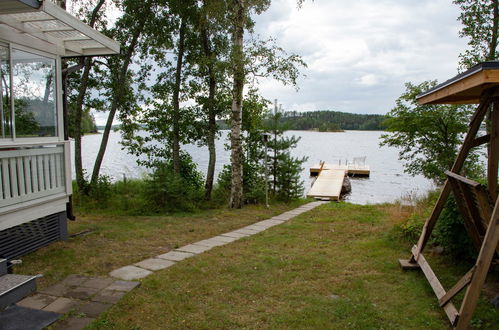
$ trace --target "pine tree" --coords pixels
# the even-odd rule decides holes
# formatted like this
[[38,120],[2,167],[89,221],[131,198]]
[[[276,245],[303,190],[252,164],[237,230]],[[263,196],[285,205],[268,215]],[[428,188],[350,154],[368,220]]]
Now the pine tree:
[[268,146],[268,153],[271,179],[270,186],[272,194],[277,198],[283,200],[289,200],[298,198],[302,196],[304,188],[303,183],[300,179],[300,175],[303,163],[307,160],[307,157],[299,158],[291,156],[291,150],[296,147],[300,139],[294,136],[289,137],[285,137],[284,132],[289,128],[281,120],[283,113],[277,110],[277,99],[274,113],[270,115],[264,128],[271,136]]

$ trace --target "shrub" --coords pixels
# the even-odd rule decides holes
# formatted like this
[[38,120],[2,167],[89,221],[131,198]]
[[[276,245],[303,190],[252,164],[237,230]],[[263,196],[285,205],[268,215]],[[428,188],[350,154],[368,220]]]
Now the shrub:
[[179,210],[184,211],[191,211],[199,207],[200,202],[203,200],[203,180],[202,176],[197,170],[195,165],[189,155],[183,154],[181,158],[181,171],[180,176],[176,175],[173,170],[173,165],[171,161],[157,162],[152,174],[146,180],[144,195],[151,210],[158,211],[164,210],[169,211]]
[[433,236],[432,243],[440,246],[444,248],[445,253],[460,259],[473,260],[477,257],[477,252],[464,226],[464,222],[453,196],[451,195],[446,204],[433,231]]

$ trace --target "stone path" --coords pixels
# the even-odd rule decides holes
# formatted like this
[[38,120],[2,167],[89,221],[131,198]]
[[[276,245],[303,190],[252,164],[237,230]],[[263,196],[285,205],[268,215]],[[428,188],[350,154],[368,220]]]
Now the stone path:
[[18,306],[39,310],[48,311],[67,315],[55,324],[53,329],[68,329],[75,330],[82,329],[93,321],[100,314],[116,303],[128,292],[140,285],[140,282],[132,281],[146,277],[156,271],[170,267],[183,260],[202,253],[215,247],[228,244],[244,237],[254,235],[267,229],[285,222],[326,202],[316,201],[279,215],[236,230],[193,243],[154,257],[143,260],[132,265],[125,266],[108,273],[113,278],[105,277],[91,277],[76,275],[71,275],[62,281],[48,288],[41,290],[17,303]]
[[299,215],[327,202],[321,201],[315,201],[292,210],[273,217],[236,230],[183,246],[167,253],[143,260],[132,265],[128,265],[117,269],[108,274],[112,277],[127,281],[141,279],[151,274],[156,271],[168,268],[185,259],[205,252],[215,247],[225,245],[244,237],[247,237],[263,231],[269,228],[283,223]]
[[113,279],[108,277],[90,277],[78,275],[70,275],[62,281],[50,287],[39,291],[33,295],[25,298],[16,304],[19,306],[38,310],[54,312],[61,314],[68,314],[66,318],[56,323],[53,329],[70,329],[74,330],[83,328],[91,322],[100,314],[116,303],[128,292],[140,285],[140,282],[133,282]]

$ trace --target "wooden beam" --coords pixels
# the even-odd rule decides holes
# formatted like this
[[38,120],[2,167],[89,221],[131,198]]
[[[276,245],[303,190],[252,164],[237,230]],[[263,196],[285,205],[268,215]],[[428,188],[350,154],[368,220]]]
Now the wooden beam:
[[490,140],[490,134],[489,134],[476,138],[473,142],[473,147],[476,147],[484,144],[489,142]]
[[[421,268],[433,290],[439,300],[444,297],[446,293],[443,287],[421,252],[417,261],[417,262]],[[443,308],[450,321],[452,325],[455,325],[458,318],[459,314],[452,302],[449,302],[443,306]],[[412,250],[414,254],[417,250],[417,246],[414,246]]]
[[490,267],[491,263],[496,251],[497,246],[499,242],[499,196],[496,200],[494,210],[490,220],[488,228],[478,257],[475,265],[476,269],[470,284],[467,289],[461,306],[459,319],[456,328],[460,330],[468,329],[472,317],[480,296],[483,285]]
[[[491,101],[489,96],[497,90],[495,88],[487,91],[483,96],[481,104],[478,107],[474,114],[467,134],[455,161],[451,169],[451,172],[458,173],[460,172],[469,153],[470,149],[471,149],[477,133],[486,114]],[[446,201],[449,196],[451,189],[448,179],[444,184],[443,188],[431,215],[425,223],[419,240],[417,246],[417,250],[411,258],[411,262],[414,262],[417,258],[419,254],[424,248],[428,241],[432,231],[445,205]]]
[[476,266],[473,266],[452,288],[448,291],[447,291],[445,295],[439,299],[439,303],[441,307],[442,307],[448,303],[449,303],[451,299],[461,291],[467,285],[471,282]]
[[498,181],[499,161],[499,99],[495,99],[493,105],[491,109],[490,118],[490,141],[488,149],[488,168],[487,172],[488,180],[488,186],[489,192],[493,200],[495,200],[497,196]]

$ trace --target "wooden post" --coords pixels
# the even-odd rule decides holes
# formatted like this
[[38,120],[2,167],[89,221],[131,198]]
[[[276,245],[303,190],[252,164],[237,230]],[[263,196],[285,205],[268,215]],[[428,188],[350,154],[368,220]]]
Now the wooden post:
[[491,106],[490,125],[490,140],[488,148],[488,184],[489,192],[494,200],[497,198],[498,177],[499,157],[499,99],[495,99],[492,108]]
[[472,280],[466,291],[461,307],[458,320],[457,329],[468,329],[472,316],[477,304],[481,291],[484,282],[499,242],[499,198],[497,198],[495,205],[484,240],[479,255],[475,264],[476,268],[474,272]]

